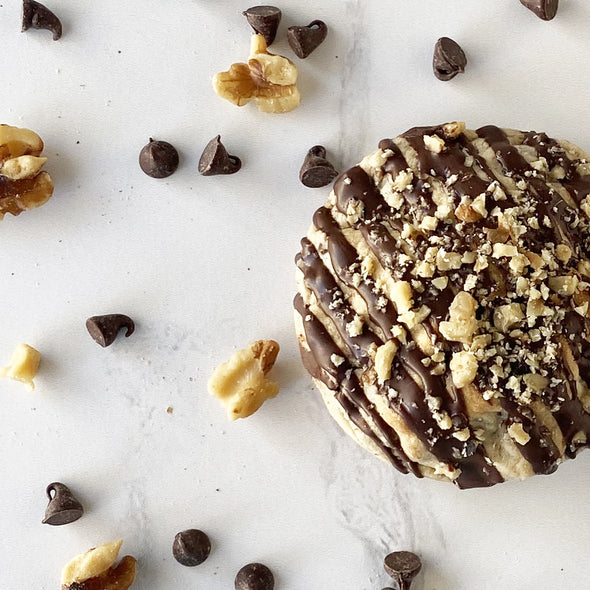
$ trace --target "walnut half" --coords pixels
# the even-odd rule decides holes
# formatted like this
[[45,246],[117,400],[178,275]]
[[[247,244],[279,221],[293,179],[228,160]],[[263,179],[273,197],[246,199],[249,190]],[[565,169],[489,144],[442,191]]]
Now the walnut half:
[[279,351],[279,344],[272,340],[261,340],[253,343],[248,348],[236,351],[228,361],[216,368],[208,382],[208,388],[211,394],[218,398],[226,408],[229,419],[233,421],[239,418],[245,418],[257,411],[266,400],[276,396],[279,390],[279,385],[275,382],[269,380],[265,377],[274,364]]
[[40,156],[43,149],[43,143],[40,137],[31,130],[2,124],[0,128],[0,220],[8,213],[17,216],[23,211],[38,207],[45,203],[53,195],[53,183],[49,174],[41,170],[47,159]]
[[219,73],[213,78],[213,87],[220,96],[238,106],[242,106],[253,100],[259,109],[264,112],[275,113],[281,113],[291,111],[300,104],[300,94],[296,85],[297,77],[297,68],[290,60],[282,56],[272,54],[267,51],[267,45],[263,35],[252,35],[250,56],[248,63],[233,63],[228,71]]
[[75,557],[63,568],[61,578],[61,590],[127,590],[133,583],[135,579],[137,562],[132,556],[124,556],[117,566],[114,566],[123,540],[119,540],[95,547],[86,552]]

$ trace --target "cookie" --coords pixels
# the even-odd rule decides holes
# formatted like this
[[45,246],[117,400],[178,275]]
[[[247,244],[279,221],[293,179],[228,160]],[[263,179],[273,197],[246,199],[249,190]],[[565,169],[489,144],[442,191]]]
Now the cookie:
[[460,488],[488,487],[507,480],[552,473],[565,458],[572,458],[587,445],[590,431],[590,218],[590,164],[587,155],[569,142],[552,139],[544,133],[516,131],[489,125],[473,131],[458,122],[438,126],[414,128],[396,138],[380,141],[379,149],[339,176],[325,206],[315,212],[312,225],[296,259],[299,292],[294,302],[297,331],[303,363],[313,378],[333,418],[360,444],[391,463],[400,471],[454,482]]

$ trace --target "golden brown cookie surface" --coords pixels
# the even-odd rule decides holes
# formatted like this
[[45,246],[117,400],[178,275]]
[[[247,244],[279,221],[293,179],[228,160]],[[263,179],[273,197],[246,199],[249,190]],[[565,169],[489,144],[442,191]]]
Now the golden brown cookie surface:
[[582,151],[567,142],[553,140],[542,133],[516,131],[487,126],[471,132],[458,122],[434,127],[414,128],[394,139],[383,140],[377,150],[337,179],[327,204],[318,210],[297,258],[299,293],[295,300],[296,320],[303,361],[319,388],[333,416],[359,443],[389,460],[403,472],[452,480],[461,488],[490,486],[508,479],[553,472],[565,457],[572,457],[586,445],[590,427],[588,382],[590,378],[590,196],[590,165]]

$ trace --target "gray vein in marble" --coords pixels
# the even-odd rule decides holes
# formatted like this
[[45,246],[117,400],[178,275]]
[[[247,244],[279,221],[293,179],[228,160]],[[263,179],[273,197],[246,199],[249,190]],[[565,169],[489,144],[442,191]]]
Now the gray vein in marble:
[[341,66],[341,90],[339,106],[340,134],[339,151],[342,161],[346,167],[357,162],[363,157],[364,153],[359,153],[359,148],[365,146],[368,126],[368,115],[370,106],[369,95],[369,73],[367,44],[365,40],[370,37],[366,30],[367,24],[367,11],[371,4],[363,0],[350,0],[344,3],[343,10],[345,14],[345,21],[351,23],[348,31],[349,36]]

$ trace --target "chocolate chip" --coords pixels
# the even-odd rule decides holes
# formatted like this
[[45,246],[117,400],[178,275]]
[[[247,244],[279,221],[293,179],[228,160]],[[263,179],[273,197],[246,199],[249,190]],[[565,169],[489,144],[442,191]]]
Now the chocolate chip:
[[265,38],[267,45],[271,45],[275,38],[281,18],[282,14],[279,8],[272,6],[263,5],[249,8],[242,13],[247,19],[249,24],[257,34],[261,34]]
[[235,580],[235,590],[273,590],[274,586],[274,576],[268,567],[260,563],[250,563],[241,568],[237,574]]
[[556,15],[558,8],[558,0],[520,0],[521,4],[530,10],[541,19],[547,21],[552,20]]
[[460,73],[464,73],[467,62],[465,54],[460,46],[453,40],[446,37],[441,37],[437,42],[435,46],[433,58],[433,68],[435,76],[440,80],[445,81],[450,80]]
[[196,529],[189,529],[177,533],[174,539],[172,551],[175,559],[182,565],[191,567],[196,566],[204,562],[210,554],[211,546],[209,538],[203,531]]
[[153,178],[166,178],[175,172],[179,163],[179,156],[177,150],[170,143],[163,141],[155,141],[150,137],[149,143],[144,146],[140,152],[139,157],[139,164],[144,173]]
[[316,188],[325,186],[332,182],[338,173],[330,162],[326,158],[326,151],[323,146],[317,145],[309,150],[305,158],[299,174],[300,180],[305,186],[312,188]]
[[61,525],[68,524],[77,520],[83,515],[83,508],[79,501],[75,498],[69,488],[64,484],[57,482],[53,482],[47,486],[46,491],[49,502],[45,512],[45,517],[42,522],[51,525]]
[[241,161],[238,157],[228,154],[225,147],[220,140],[220,135],[216,135],[206,146],[199,160],[198,169],[200,173],[205,176],[224,174],[232,174],[240,170],[241,166]]
[[314,51],[326,38],[328,30],[327,26],[322,20],[315,20],[306,26],[292,26],[288,28],[287,35],[289,44],[296,55],[300,58],[304,59]]
[[127,316],[122,314],[107,314],[109,315],[93,316],[86,320],[86,326],[89,333],[96,342],[103,347],[106,347],[113,343],[116,338],[119,331],[124,328],[127,330],[125,336],[128,337],[134,332],[135,326],[133,320]]
[[396,581],[399,586],[399,590],[410,590],[411,583],[421,568],[421,561],[419,557],[412,552],[404,551],[392,552],[384,558],[384,570]]
[[22,33],[30,28],[48,30],[53,33],[53,40],[59,40],[62,35],[62,25],[58,17],[44,5],[34,0],[23,0]]

